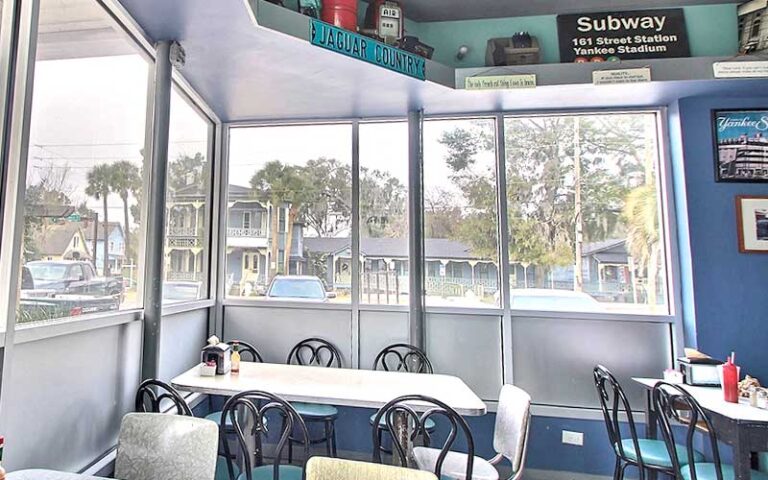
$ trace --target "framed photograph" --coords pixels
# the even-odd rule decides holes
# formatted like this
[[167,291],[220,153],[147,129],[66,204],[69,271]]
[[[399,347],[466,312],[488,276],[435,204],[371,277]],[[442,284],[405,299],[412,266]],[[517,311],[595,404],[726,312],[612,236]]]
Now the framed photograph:
[[713,125],[715,148],[715,160],[716,182],[751,182],[755,183],[768,182],[768,109],[756,109],[752,110],[717,110],[713,112]]
[[768,197],[764,196],[737,196],[736,201],[739,243],[739,248],[742,253],[768,253]]

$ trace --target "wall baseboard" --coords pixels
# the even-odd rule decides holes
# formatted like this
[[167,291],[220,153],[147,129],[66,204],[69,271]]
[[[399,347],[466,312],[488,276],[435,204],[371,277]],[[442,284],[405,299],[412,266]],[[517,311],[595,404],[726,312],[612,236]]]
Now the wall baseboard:
[[607,476],[594,475],[581,473],[561,471],[530,469],[525,469],[523,476],[523,480],[611,480],[611,477]]

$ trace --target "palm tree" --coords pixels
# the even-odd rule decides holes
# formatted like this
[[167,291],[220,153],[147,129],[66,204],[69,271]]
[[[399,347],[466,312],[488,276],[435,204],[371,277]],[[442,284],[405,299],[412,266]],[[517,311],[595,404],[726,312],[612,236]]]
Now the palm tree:
[[85,193],[97,200],[102,200],[103,204],[103,237],[103,250],[104,254],[103,261],[103,274],[105,277],[110,275],[109,262],[109,244],[108,239],[109,235],[108,218],[108,197],[111,191],[111,186],[113,182],[113,169],[111,165],[107,164],[100,164],[89,171],[87,175],[87,185]]
[[133,258],[133,253],[131,250],[129,208],[129,195],[133,192],[138,191],[141,187],[141,179],[138,167],[132,163],[127,161],[120,161],[111,165],[112,175],[110,187],[112,192],[117,193],[120,197],[123,203],[124,225],[125,234],[126,256],[129,260]]
[[624,209],[624,217],[627,227],[627,246],[630,254],[638,264],[640,268],[645,270],[647,281],[647,303],[652,307],[656,305],[657,276],[661,254],[659,230],[659,218],[656,188],[654,183],[647,183],[631,191],[627,198]]
[[285,203],[289,203],[289,214],[286,220],[287,232],[285,242],[284,262],[282,267],[284,272],[289,272],[286,267],[289,263],[291,240],[289,236],[292,232],[291,225],[298,215],[301,204],[299,197],[302,193],[302,187],[306,184],[298,168],[284,164],[278,160],[273,160],[265,164],[263,168],[255,173],[250,182],[256,198],[263,202],[267,202],[272,206],[271,221],[271,240],[269,268],[270,279],[276,274],[279,267],[277,267],[279,243],[279,211]]

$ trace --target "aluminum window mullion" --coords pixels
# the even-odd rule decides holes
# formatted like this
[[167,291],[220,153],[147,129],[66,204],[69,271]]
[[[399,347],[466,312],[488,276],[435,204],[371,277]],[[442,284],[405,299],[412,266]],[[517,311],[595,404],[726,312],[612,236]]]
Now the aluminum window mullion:
[[[2,57],[9,62],[7,66],[9,101],[6,106],[7,123],[2,131],[3,150],[1,151],[3,168],[2,217],[3,225],[0,256],[0,278],[7,279],[8,287],[0,298],[0,310],[6,319],[2,369],[2,378],[0,382],[0,426],[5,425],[5,417],[10,414],[4,406],[6,397],[4,393],[11,378],[17,313],[18,289],[21,266],[21,256],[17,253],[22,251],[24,226],[24,203],[28,157],[39,11],[39,0],[16,0],[14,4],[16,17],[13,23],[10,45],[6,44],[13,52],[12,57]],[[3,32],[4,41],[9,38]],[[4,12],[9,13],[6,8],[4,3]]]
[[502,112],[495,115],[496,137],[497,200],[499,252],[499,269],[501,293],[500,297],[503,311],[502,322],[501,350],[503,383],[514,384],[513,358],[512,352],[513,344],[512,331],[510,267],[509,240],[510,236],[509,227],[506,164],[505,121]]
[[216,174],[215,173],[217,193],[215,205],[217,236],[215,244],[216,266],[212,272],[216,277],[215,287],[214,328],[210,333],[218,335],[222,340],[224,337],[224,303],[226,299],[226,282],[227,268],[226,261],[228,217],[228,184],[229,180],[228,173],[230,158],[229,152],[230,132],[230,125],[226,124],[219,128],[217,151],[219,155],[219,160],[215,166]]
[[423,136],[424,118],[423,111],[414,111],[408,113],[409,151],[409,193],[408,197],[409,249],[409,343],[425,350],[424,277],[423,184]]
[[351,340],[352,350],[352,368],[360,368],[360,274],[361,270],[360,257],[360,123],[356,119],[352,124],[352,163],[351,170],[352,184],[351,253],[352,258],[351,267],[352,280],[351,285],[351,302],[352,310],[351,314],[352,330]]

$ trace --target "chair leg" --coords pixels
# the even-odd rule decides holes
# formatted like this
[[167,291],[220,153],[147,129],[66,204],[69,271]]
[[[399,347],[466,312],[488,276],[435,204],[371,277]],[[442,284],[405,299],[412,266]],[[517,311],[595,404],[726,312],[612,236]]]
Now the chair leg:
[[293,440],[289,438],[288,441],[288,465],[292,464],[293,458]]
[[613,480],[621,480],[621,462],[619,458],[617,457],[616,459],[614,471]]
[[621,468],[620,471],[620,475],[618,480],[624,480],[625,472],[626,468],[630,465],[625,463]]
[[333,459],[338,457],[337,450],[337,439],[336,435],[335,422],[331,422],[331,429],[332,451],[332,455]]
[[324,423],[326,450],[327,456],[330,457],[332,456],[331,447],[332,449],[331,428],[331,424],[330,420],[326,420]]

